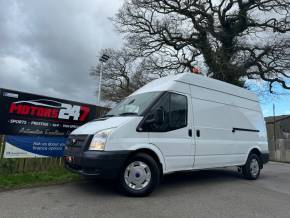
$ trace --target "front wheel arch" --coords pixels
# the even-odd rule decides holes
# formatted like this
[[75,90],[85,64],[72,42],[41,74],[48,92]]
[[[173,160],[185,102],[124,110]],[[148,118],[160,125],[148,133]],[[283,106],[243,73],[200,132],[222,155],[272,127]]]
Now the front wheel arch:
[[[132,152],[127,158],[127,160],[128,160],[137,154],[141,153],[146,154],[150,156],[155,160],[158,165],[160,172],[160,176],[162,177],[164,170],[164,169],[163,165],[158,156],[155,152],[149,149],[143,148],[139,149],[138,149]],[[126,161],[125,162],[126,164]]]
[[[149,195],[158,185],[160,180],[160,169],[158,165],[158,162],[151,156],[145,153],[142,153],[138,152],[140,153],[135,153],[129,156],[125,163],[120,171],[119,178],[119,187],[120,191],[129,196],[137,197],[141,197]],[[140,175],[138,171],[141,169],[137,169],[136,171],[132,170],[133,174],[128,173],[128,177],[127,176],[127,167],[131,165],[131,164],[137,162],[142,163],[148,168],[149,166],[150,178],[149,176],[150,179],[146,186],[141,189],[138,190],[131,186],[132,184],[135,185],[139,183],[138,180],[142,182],[144,178],[144,182],[146,179],[146,172],[145,174],[141,172]],[[125,178],[132,178],[134,180],[130,181],[126,181],[128,180]],[[132,166],[142,166],[141,164],[139,165],[135,165],[135,164]],[[135,172],[137,172],[135,177]],[[138,177],[137,175],[138,172]],[[144,176],[139,176],[142,175]]]

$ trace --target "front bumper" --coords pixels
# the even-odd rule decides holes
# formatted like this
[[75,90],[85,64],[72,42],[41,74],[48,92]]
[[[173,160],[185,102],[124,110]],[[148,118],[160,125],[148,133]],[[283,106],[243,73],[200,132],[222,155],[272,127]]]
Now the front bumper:
[[131,151],[93,151],[75,152],[67,150],[66,149],[64,157],[65,164],[65,168],[71,171],[85,176],[89,176],[103,178],[107,178],[111,179],[116,178],[119,174],[120,170]]

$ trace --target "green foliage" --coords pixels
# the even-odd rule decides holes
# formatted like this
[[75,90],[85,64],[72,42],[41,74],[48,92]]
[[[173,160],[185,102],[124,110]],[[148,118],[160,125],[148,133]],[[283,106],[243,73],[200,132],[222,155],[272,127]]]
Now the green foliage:
[[17,161],[14,159],[0,159],[0,175],[7,174],[14,173],[17,165]]
[[64,169],[59,169],[55,170],[52,170],[40,172],[33,172],[17,174],[0,174],[0,190],[15,188],[31,187],[36,186],[47,185],[56,184],[60,184],[79,180],[80,176],[76,174],[73,174]]

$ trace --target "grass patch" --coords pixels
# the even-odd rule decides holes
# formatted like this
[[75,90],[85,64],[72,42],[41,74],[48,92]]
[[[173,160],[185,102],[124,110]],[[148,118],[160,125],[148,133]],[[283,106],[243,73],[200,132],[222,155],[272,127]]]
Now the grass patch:
[[57,170],[52,170],[40,172],[32,172],[17,174],[9,174],[1,175],[0,173],[0,190],[29,187],[47,185],[56,184],[60,184],[80,180],[80,176],[76,174],[74,174],[64,169],[55,169]]

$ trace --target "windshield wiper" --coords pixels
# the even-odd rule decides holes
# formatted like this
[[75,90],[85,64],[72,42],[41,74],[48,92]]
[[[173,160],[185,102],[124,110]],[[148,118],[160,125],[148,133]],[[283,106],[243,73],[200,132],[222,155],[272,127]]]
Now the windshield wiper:
[[124,112],[126,113],[122,113],[117,116],[125,116],[136,115],[134,116],[138,115],[138,113],[132,112]]

